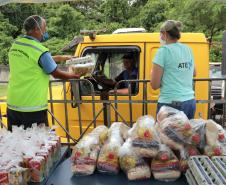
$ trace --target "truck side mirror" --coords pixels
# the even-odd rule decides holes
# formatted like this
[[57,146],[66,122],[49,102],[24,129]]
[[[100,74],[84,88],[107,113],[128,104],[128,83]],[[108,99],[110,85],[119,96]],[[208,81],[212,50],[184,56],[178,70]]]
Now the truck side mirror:
[[223,31],[222,47],[222,66],[221,71],[222,69],[222,75],[226,75],[226,30]]

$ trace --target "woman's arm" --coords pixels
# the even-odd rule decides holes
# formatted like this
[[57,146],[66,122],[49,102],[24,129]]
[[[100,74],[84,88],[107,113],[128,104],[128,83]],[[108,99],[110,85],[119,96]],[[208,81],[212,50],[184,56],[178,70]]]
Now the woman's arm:
[[157,90],[159,88],[160,88],[162,76],[163,74],[163,68],[159,65],[153,63],[153,65],[151,75],[151,85],[152,89]]

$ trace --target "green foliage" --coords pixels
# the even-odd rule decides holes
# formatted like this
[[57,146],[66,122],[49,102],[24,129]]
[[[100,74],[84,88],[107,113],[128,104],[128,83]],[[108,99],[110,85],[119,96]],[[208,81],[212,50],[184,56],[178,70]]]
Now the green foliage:
[[62,39],[54,37],[51,38],[42,44],[48,48],[52,55],[63,54],[65,54],[60,50],[70,41],[67,39]]
[[55,15],[54,15],[48,19],[48,30],[51,36],[61,38],[72,38],[79,33],[79,32],[83,27],[84,20],[84,16],[79,12],[74,9],[68,5],[62,5],[59,9],[55,11]]
[[0,13],[0,61],[3,63],[7,63],[7,58],[8,52],[12,42],[13,42],[13,37],[11,35],[18,30],[17,29],[15,26],[14,26],[10,24],[8,19],[4,18],[3,14]]
[[155,31],[156,28],[158,24],[166,19],[165,17],[165,13],[167,6],[167,1],[152,0],[148,0],[148,2],[141,8],[140,13],[136,16],[130,19],[129,23],[131,27],[142,27],[142,26],[147,30],[152,32]]
[[126,24],[129,17],[128,13],[129,11],[129,5],[127,0],[105,0],[107,1],[103,3],[102,8],[104,10],[105,20],[106,23],[116,22],[118,23],[122,23]]

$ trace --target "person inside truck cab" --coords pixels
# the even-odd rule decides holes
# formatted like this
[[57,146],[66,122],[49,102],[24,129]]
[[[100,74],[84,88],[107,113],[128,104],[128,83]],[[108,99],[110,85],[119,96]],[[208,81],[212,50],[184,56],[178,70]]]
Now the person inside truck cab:
[[[128,83],[126,82],[121,82],[119,81],[126,80],[134,80],[138,78],[138,69],[136,66],[136,61],[134,56],[132,55],[134,54],[124,54],[122,58],[123,65],[125,69],[117,76],[116,76],[114,80],[112,79],[107,79],[107,77],[105,75],[101,76],[97,76],[95,77],[96,79],[97,80],[103,84],[106,85],[112,89],[112,90],[109,91],[110,94],[112,94],[115,92],[113,88],[114,88],[117,83],[120,82],[117,87],[117,89],[116,93],[122,95],[127,95],[129,94],[129,90]],[[136,83],[131,83],[131,92],[132,94],[136,93],[137,89],[136,88]]]
[[38,124],[43,123],[48,124],[47,114],[48,102],[48,96],[49,76],[51,75],[55,78],[64,79],[79,78],[80,76],[72,73],[68,73],[60,70],[57,66],[56,61],[68,60],[72,56],[58,56],[52,57],[48,49],[41,43],[45,41],[49,38],[46,28],[46,23],[45,19],[37,15],[32,15],[27,18],[24,22],[23,26],[26,34],[17,38],[10,49],[8,56],[9,56],[10,77],[9,80],[7,96],[7,111],[8,129],[11,130],[13,125],[18,125],[16,126],[24,125],[25,128],[30,127],[34,123]]
[[[120,73],[115,79],[115,84],[113,85],[116,85],[116,83],[121,81],[124,80],[136,80],[138,77],[138,68],[136,66],[136,62],[134,56],[131,54],[127,54],[122,57],[123,61],[123,65],[125,69],[125,70]],[[124,82],[121,83],[120,82],[117,90],[118,95],[119,94],[129,94],[128,83]],[[131,93],[133,93],[134,94],[136,90],[136,86],[135,83],[131,83]],[[114,92],[114,90],[111,90],[110,93]]]
[[178,41],[181,35],[180,32],[182,25],[180,22],[172,20],[168,20],[161,26],[160,33],[160,42],[162,46],[159,48],[154,58],[151,76],[151,85],[154,90],[160,89],[160,93],[157,106],[157,113],[163,105],[170,106],[182,111],[186,114],[189,119],[194,118],[196,108],[196,104],[193,87],[193,76],[195,76],[195,68],[193,54],[191,48],[186,45],[179,42]]

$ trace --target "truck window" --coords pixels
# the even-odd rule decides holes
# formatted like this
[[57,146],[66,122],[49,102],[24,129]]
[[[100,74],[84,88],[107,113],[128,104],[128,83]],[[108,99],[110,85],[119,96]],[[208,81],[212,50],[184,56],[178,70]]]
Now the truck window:
[[[83,51],[82,56],[90,55],[94,60],[96,64],[93,73],[92,77],[87,78],[93,85],[95,91],[95,95],[99,95],[103,92],[109,91],[114,89],[116,83],[118,82],[119,84],[118,88],[120,89],[124,88],[128,88],[128,82],[120,82],[118,81],[124,80],[130,80],[139,79],[139,73],[138,75],[139,67],[139,48],[135,47],[128,47],[128,46],[124,48],[120,47],[102,47],[98,48],[98,47],[93,48],[89,47]],[[89,84],[83,81],[80,85],[81,92],[79,93],[82,95],[91,95],[91,89]],[[132,73],[124,68],[125,62],[123,57],[128,56],[126,55],[132,56],[133,60],[132,59],[133,68]],[[138,83],[132,83],[131,86],[132,95],[137,94],[139,90],[138,87]],[[129,95],[127,94],[120,94],[123,95]]]

